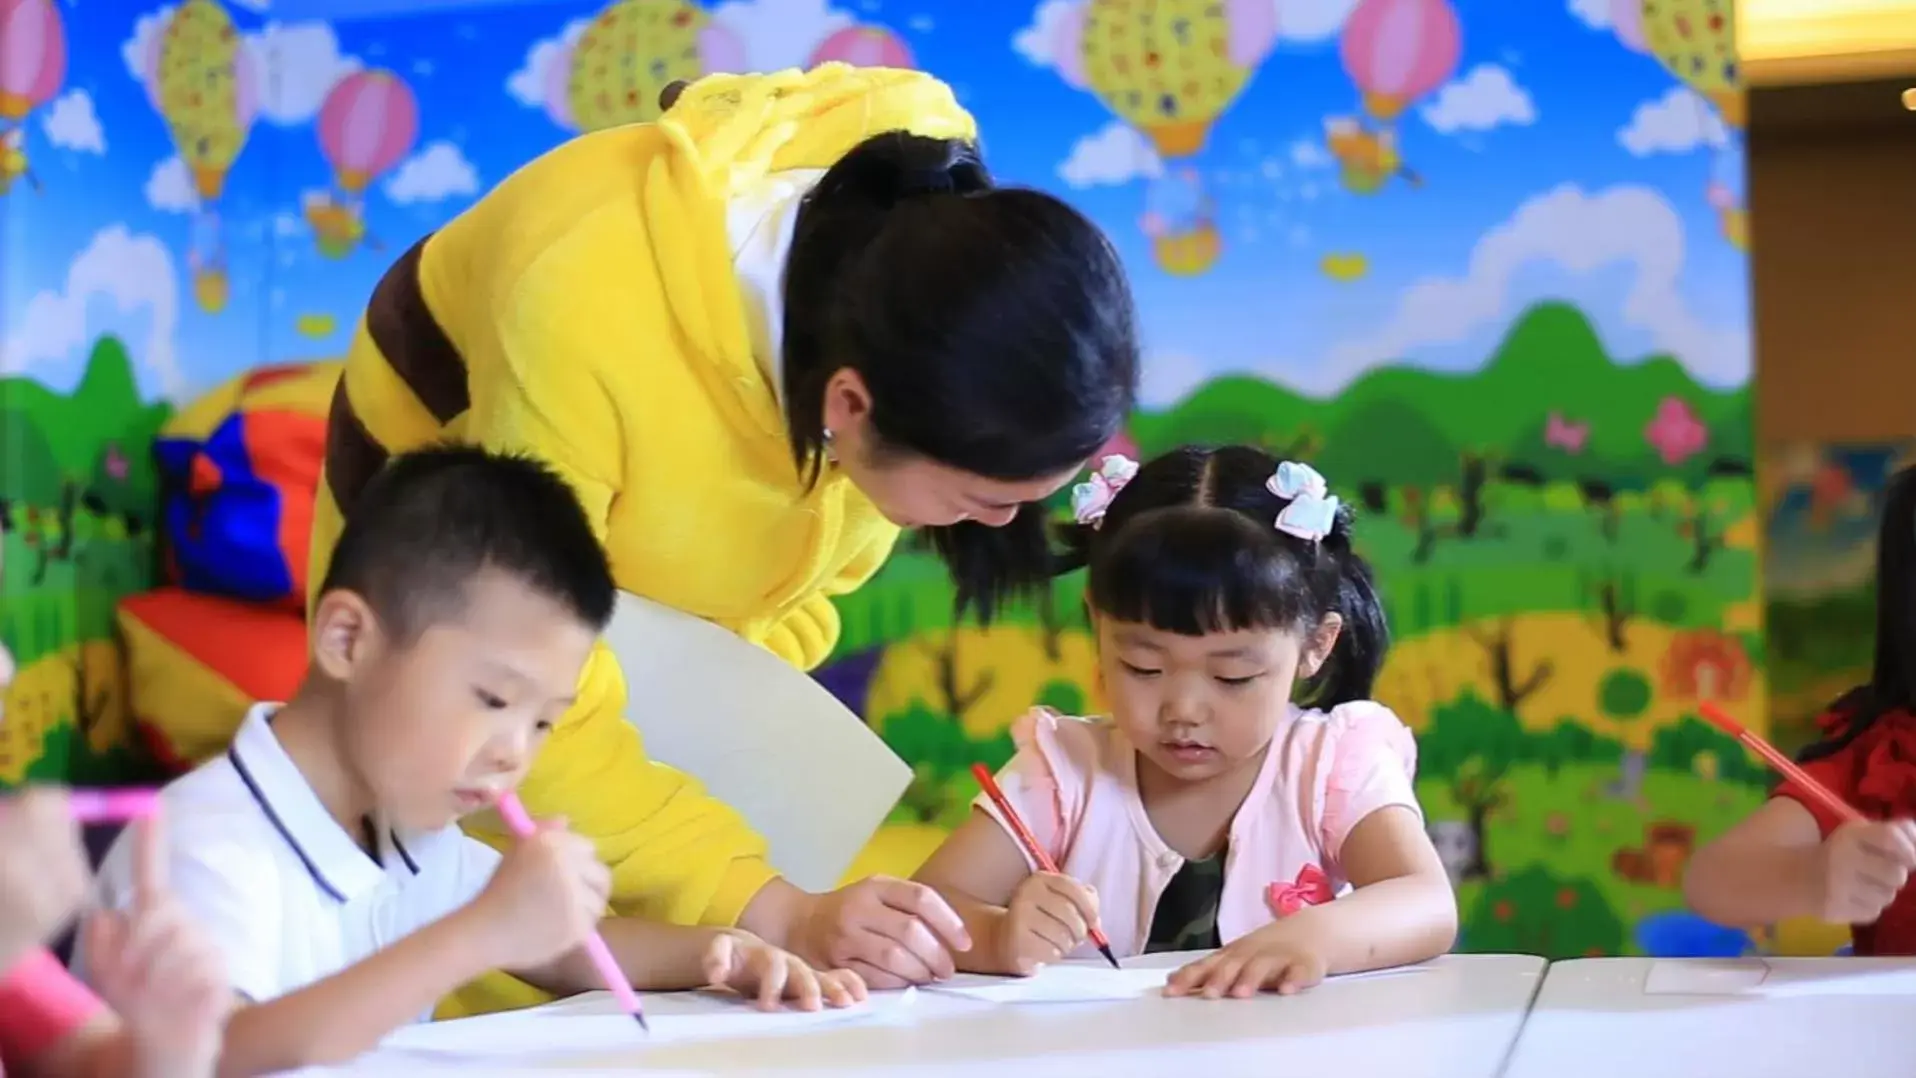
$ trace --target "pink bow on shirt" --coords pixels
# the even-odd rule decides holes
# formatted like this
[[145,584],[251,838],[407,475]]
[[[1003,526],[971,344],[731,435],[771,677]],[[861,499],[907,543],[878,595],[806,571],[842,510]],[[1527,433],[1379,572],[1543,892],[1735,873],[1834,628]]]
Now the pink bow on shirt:
[[1316,864],[1307,864],[1300,871],[1296,879],[1290,883],[1275,882],[1270,885],[1267,894],[1270,905],[1280,918],[1291,915],[1306,907],[1324,903],[1334,899],[1334,893],[1329,879]]

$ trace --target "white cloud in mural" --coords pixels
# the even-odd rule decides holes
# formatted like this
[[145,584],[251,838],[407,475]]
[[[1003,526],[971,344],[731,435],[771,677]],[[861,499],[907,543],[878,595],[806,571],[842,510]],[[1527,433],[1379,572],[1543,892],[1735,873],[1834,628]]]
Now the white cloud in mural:
[[1360,0],[1272,0],[1276,5],[1280,39],[1298,42],[1316,42],[1328,39],[1339,32]]
[[182,158],[175,154],[156,164],[144,186],[144,195],[149,206],[158,211],[169,213],[189,213],[198,208],[199,201],[190,171]]
[[258,13],[264,13],[268,11],[271,5],[271,0],[231,0],[237,6]]
[[299,215],[289,212],[282,211],[275,214],[272,220],[272,229],[274,237],[283,239],[297,237],[303,234],[306,230],[306,224]]
[[[305,124],[315,117],[327,94],[340,79],[364,66],[358,59],[341,53],[332,27],[325,22],[313,21],[289,24],[269,23],[257,34],[244,35],[243,43],[259,75],[259,117],[285,127]],[[122,44],[121,55],[130,74],[143,85],[148,82],[149,67],[158,57],[158,41],[177,7],[168,4],[136,19],[132,35]]]
[[935,20],[930,14],[919,14],[911,17],[907,22],[908,28],[918,33],[931,33],[935,28]]
[[1477,64],[1462,78],[1445,85],[1431,102],[1420,110],[1423,118],[1435,130],[1447,134],[1463,131],[1488,131],[1504,125],[1528,125],[1536,122],[1537,114],[1531,95],[1516,82],[1508,70],[1499,64]]
[[59,97],[52,103],[43,120],[44,131],[49,141],[60,148],[94,154],[104,154],[106,150],[105,134],[94,107],[92,98],[85,89],[74,89]]
[[332,26],[321,21],[286,24],[268,24],[258,35],[248,35],[248,44],[274,75],[263,82],[260,104],[261,117],[275,123],[290,126],[310,122],[317,114],[328,93],[341,79],[363,67],[359,59],[341,53]]
[[1298,168],[1307,170],[1328,168],[1335,164],[1335,158],[1319,143],[1310,139],[1298,139],[1291,144],[1288,152],[1292,164]]
[[1104,185],[1121,185],[1140,178],[1154,178],[1162,174],[1162,163],[1146,139],[1129,126],[1118,122],[1112,122],[1097,132],[1077,139],[1069,156],[1058,168],[1058,175],[1074,189]]
[[1568,6],[1571,13],[1593,30],[1606,30],[1612,28],[1613,22],[1611,11],[1613,0],[1569,0]]
[[438,202],[453,197],[468,197],[478,194],[478,177],[475,169],[456,144],[441,140],[430,143],[414,156],[402,163],[384,188],[389,199],[401,205]]
[[850,14],[833,6],[828,0],[730,0],[711,9],[712,18],[737,35],[744,49],[748,70],[772,71],[805,66],[816,46],[831,34],[855,24],[857,20]]
[[545,106],[549,76],[553,65],[568,59],[572,49],[590,24],[590,19],[577,19],[568,23],[556,37],[537,40],[529,48],[522,66],[506,80],[507,93],[523,106],[537,109]]
[[1458,344],[1483,327],[1510,317],[1513,278],[1526,267],[1543,262],[1578,276],[1621,264],[1633,268],[1635,277],[1623,301],[1622,322],[1649,335],[1653,349],[1670,354],[1705,384],[1727,386],[1742,383],[1750,373],[1751,343],[1747,327],[1705,326],[1681,299],[1678,278],[1684,262],[1685,237],[1681,219],[1663,195],[1648,187],[1623,184],[1592,195],[1568,183],[1524,203],[1509,220],[1487,232],[1475,245],[1465,277],[1426,277],[1402,291],[1395,313],[1373,334],[1337,347],[1321,362],[1302,369],[1299,380],[1309,392],[1334,392],[1371,367],[1413,358],[1421,348]]
[[1140,371],[1139,403],[1148,410],[1163,410],[1175,406],[1197,388],[1227,373],[1188,352],[1151,352],[1146,358]]
[[148,322],[145,344],[132,349],[133,356],[154,375],[163,393],[171,398],[184,390],[184,380],[172,349],[178,314],[177,275],[170,252],[154,235],[130,233],[125,226],[116,224],[99,231],[69,266],[62,290],[45,289],[29,298],[0,355],[0,371],[16,374],[36,365],[76,361],[96,336],[88,321],[90,303],[108,302],[120,316],[145,314]]
[[1660,153],[1685,154],[1704,147],[1717,148],[1728,144],[1728,132],[1713,106],[1687,87],[1677,86],[1668,91],[1664,96],[1638,105],[1629,124],[1618,132],[1618,142],[1633,155],[1643,157]]
[[1053,46],[1061,35],[1066,21],[1074,16],[1082,0],[1045,0],[1034,9],[1031,23],[1017,32],[1013,38],[1013,48],[1030,63],[1040,67],[1054,67]]

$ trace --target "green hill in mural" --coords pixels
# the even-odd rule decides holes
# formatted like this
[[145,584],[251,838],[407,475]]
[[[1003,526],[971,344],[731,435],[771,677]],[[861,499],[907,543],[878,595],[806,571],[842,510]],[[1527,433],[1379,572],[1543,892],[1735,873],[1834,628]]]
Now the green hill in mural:
[[149,507],[157,496],[157,478],[150,461],[149,445],[172,411],[167,403],[142,402],[128,352],[119,339],[105,335],[94,344],[80,382],[70,394],[57,393],[25,376],[0,379],[0,435],[6,450],[0,457],[0,496],[29,505],[55,506],[63,486],[69,482],[89,489],[110,503]]
[[[1545,478],[1596,479],[1618,484],[1643,484],[1656,477],[1700,481],[1717,462],[1728,460],[1747,468],[1751,450],[1748,390],[1718,391],[1698,385],[1675,359],[1658,355],[1627,365],[1608,356],[1587,317],[1571,305],[1544,302],[1517,318],[1498,349],[1480,370],[1460,374],[1393,366],[1367,372],[1334,398],[1318,401],[1256,378],[1237,376],[1212,380],[1169,411],[1138,416],[1133,430],[1146,456],[1185,442],[1254,442],[1278,452],[1310,456],[1341,485],[1369,482],[1428,483],[1455,481],[1460,454],[1480,454],[1507,466],[1531,468]],[[1710,434],[1705,450],[1675,468],[1664,466],[1644,436],[1662,400],[1682,399]],[[1588,424],[1587,441],[1574,453],[1545,444],[1546,421],[1551,412],[1574,424]]]

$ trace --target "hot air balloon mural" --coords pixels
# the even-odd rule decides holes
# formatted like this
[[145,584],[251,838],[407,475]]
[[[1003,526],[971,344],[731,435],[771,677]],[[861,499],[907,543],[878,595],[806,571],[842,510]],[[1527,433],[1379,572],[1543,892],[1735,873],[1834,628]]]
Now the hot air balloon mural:
[[738,35],[688,0],[617,0],[598,12],[577,39],[547,63],[542,103],[549,117],[564,129],[585,132],[658,118],[660,92],[673,81],[695,79],[705,73],[742,71],[747,67],[744,46]]
[[362,244],[377,248],[379,243],[366,233],[363,212],[364,193],[372,183],[406,157],[416,142],[419,124],[418,104],[411,88],[398,74],[384,68],[356,72],[340,80],[329,92],[320,109],[317,124],[319,147],[333,171],[333,191],[307,198],[302,210],[324,256],[342,258]]
[[882,67],[907,69],[915,66],[913,55],[903,41],[889,29],[868,25],[857,25],[837,31],[825,38],[811,53],[807,66],[815,66],[824,62],[839,61],[858,67]]
[[66,71],[66,40],[60,12],[52,0],[0,0],[0,194],[5,194],[23,177],[37,191],[40,185],[31,170],[25,147],[23,120],[33,110],[49,102],[62,86]]
[[1643,46],[1672,75],[1713,107],[1724,126],[1724,137],[1715,152],[1705,196],[1718,213],[1724,237],[1741,250],[1747,250],[1749,240],[1747,215],[1742,194],[1744,164],[1742,143],[1745,114],[1745,91],[1737,61],[1735,42],[1735,5],[1733,0],[1637,0]]
[[1175,276],[1196,276],[1210,269],[1221,254],[1221,239],[1213,200],[1203,184],[1201,175],[1194,167],[1172,169],[1150,183],[1146,190],[1146,209],[1140,222],[1141,229],[1152,241],[1154,260],[1161,269]]
[[1268,0],[1164,0],[1137,4],[1130,0],[1083,0],[1060,18],[1052,50],[1059,72],[1071,86],[1090,90],[1118,117],[1147,137],[1163,159],[1191,157],[1203,149],[1213,124],[1243,90],[1277,38],[1276,5]]
[[229,172],[250,135],[257,112],[263,75],[258,56],[246,45],[227,11],[215,0],[187,0],[169,15],[163,28],[153,36],[141,66],[148,98],[164,121],[183,167],[188,170],[196,200],[191,246],[187,257],[195,300],[202,310],[212,314],[224,310],[229,294],[222,229],[218,209]]
[[1415,184],[1421,182],[1403,166],[1396,143],[1395,124],[1407,108],[1454,77],[1461,57],[1461,22],[1450,0],[1361,0],[1340,32],[1340,54],[1344,69],[1361,95],[1362,115],[1330,117],[1326,122],[1328,148],[1338,162],[1344,188],[1358,194],[1377,194],[1391,178],[1402,177]]

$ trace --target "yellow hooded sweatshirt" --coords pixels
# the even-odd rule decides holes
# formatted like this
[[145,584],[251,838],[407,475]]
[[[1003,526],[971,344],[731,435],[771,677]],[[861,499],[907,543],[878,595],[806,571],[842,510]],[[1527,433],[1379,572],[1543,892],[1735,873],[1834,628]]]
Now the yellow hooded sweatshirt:
[[[330,417],[325,470],[314,527],[310,579],[321,581],[353,496],[391,455],[446,437],[537,455],[570,481],[596,525],[620,588],[725,625],[804,669],[823,661],[840,632],[830,597],[861,586],[886,559],[898,532],[848,480],[828,469],[809,492],[794,464],[777,392],[754,350],[726,231],[727,201],[777,171],[828,168],[868,136],[900,129],[930,138],[975,138],[975,124],[945,85],[921,73],[825,64],[808,73],[707,77],[690,86],[658,122],[585,134],[531,162],[405,256],[379,284],[353,342]],[[626,689],[616,662],[601,643],[583,675],[579,703],[556,728],[520,791],[534,816],[565,815],[613,868],[616,912],[681,923],[732,924],[773,873],[761,837],[690,777],[650,761],[625,713]],[[538,1001],[532,989],[500,975],[467,989],[450,1013],[473,1013]],[[475,819],[467,827],[492,842],[496,825]]]

